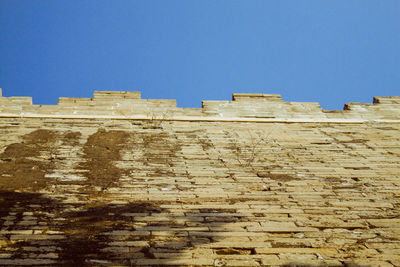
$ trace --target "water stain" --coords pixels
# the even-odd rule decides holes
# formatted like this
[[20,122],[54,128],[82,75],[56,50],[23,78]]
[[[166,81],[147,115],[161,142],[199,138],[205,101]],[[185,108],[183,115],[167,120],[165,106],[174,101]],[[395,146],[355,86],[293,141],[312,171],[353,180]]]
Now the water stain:
[[275,173],[272,173],[268,171],[258,171],[257,174],[258,177],[263,178],[269,178],[273,180],[282,182],[286,182],[294,180],[298,180],[298,178],[294,177],[284,173],[279,174]]
[[85,175],[88,179],[86,183],[91,187],[100,187],[105,189],[116,185],[124,171],[119,168],[115,165],[115,162],[122,159],[120,153],[129,137],[129,134],[123,131],[107,131],[100,128],[98,131],[90,136],[83,147],[85,162],[80,164],[79,169],[86,170]]
[[10,144],[0,156],[0,188],[4,190],[18,190],[35,192],[45,187],[47,182],[44,176],[46,172],[50,172],[54,167],[54,164],[51,159],[55,146],[54,146],[58,139],[58,133],[55,131],[41,129],[32,132],[22,137],[22,142]]

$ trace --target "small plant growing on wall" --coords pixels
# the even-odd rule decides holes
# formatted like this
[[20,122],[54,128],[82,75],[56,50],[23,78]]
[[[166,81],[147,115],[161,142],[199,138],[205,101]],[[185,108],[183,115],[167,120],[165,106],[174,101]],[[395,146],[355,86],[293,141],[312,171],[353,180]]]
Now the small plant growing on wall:
[[159,112],[152,111],[148,113],[149,120],[152,128],[154,129],[161,128],[162,124],[169,118],[169,111]]
[[261,157],[262,149],[263,144],[269,143],[268,135],[266,136],[254,136],[249,130],[248,134],[249,138],[246,139],[250,141],[248,142],[244,143],[239,141],[232,144],[231,148],[232,148],[235,158],[238,164],[242,167],[254,167],[254,163]]

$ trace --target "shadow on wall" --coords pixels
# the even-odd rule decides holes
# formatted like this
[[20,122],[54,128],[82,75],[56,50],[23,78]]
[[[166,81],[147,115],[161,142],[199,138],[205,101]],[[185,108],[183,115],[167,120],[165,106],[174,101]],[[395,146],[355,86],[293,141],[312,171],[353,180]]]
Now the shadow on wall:
[[[96,204],[71,204],[49,198],[37,193],[19,193],[7,191],[0,191],[0,222],[1,228],[0,245],[0,265],[18,265],[22,264],[39,265],[52,265],[85,266],[119,264],[127,266],[134,265],[137,259],[153,259],[158,257],[157,253],[173,251],[177,253],[192,246],[190,238],[185,232],[186,225],[162,225],[158,222],[136,222],[136,218],[169,212],[159,207],[159,203],[142,202],[138,203],[130,203],[125,205],[100,203]],[[155,228],[162,229],[167,233],[172,230],[171,236],[158,238],[151,234],[151,230]],[[211,242],[210,239],[204,238],[203,243]],[[195,240],[199,245],[199,239]]]
[[[190,221],[180,225],[160,225],[160,222],[152,222],[142,223],[141,217],[162,215],[169,212],[159,207],[161,203],[143,202],[123,205],[111,204],[75,204],[64,203],[60,200],[55,200],[37,193],[19,193],[7,191],[0,191],[0,223],[1,227],[0,242],[0,265],[79,266],[93,266],[110,265],[135,266],[140,265],[140,259],[162,259],[163,255],[167,256],[159,265],[172,265],[174,260],[180,259],[185,252],[195,248],[200,245],[214,242],[213,237],[192,239],[185,230]],[[242,253],[233,249],[219,249],[217,254],[221,256]],[[152,229],[164,229],[165,235],[161,236],[152,235]],[[225,266],[223,260],[212,261],[215,266]],[[299,263],[292,263],[283,266],[310,266]]]
[[[0,223],[1,227],[0,242],[0,265],[83,266],[116,265],[129,266],[146,265],[150,263],[144,259],[155,259],[150,265],[172,265],[177,260],[191,258],[192,250],[199,246],[215,242],[219,238],[211,236],[202,237],[188,235],[188,228],[195,229],[197,224],[201,232],[201,223],[193,217],[189,216],[182,221],[176,218],[167,210],[159,207],[166,203],[149,202],[141,202],[125,204],[85,203],[66,203],[61,199],[54,199],[38,193],[21,193],[1,190],[0,195]],[[227,254],[239,255],[245,250],[236,249],[213,249],[222,258]],[[224,266],[223,261],[219,260],[216,266]],[[219,222],[222,229],[225,222]],[[164,216],[167,220],[157,220]],[[214,212],[225,212],[222,210],[214,210]],[[213,212],[209,210],[201,212]]]

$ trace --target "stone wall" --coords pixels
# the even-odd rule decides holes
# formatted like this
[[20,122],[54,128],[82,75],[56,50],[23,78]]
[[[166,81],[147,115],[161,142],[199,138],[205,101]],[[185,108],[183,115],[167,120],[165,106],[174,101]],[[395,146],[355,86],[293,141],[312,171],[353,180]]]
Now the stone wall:
[[317,266],[400,266],[400,97],[376,97],[373,104],[347,104],[344,111],[327,112],[321,109],[318,104],[283,102],[279,95],[233,94],[233,101],[204,101],[201,109],[177,108],[174,100],[143,100],[138,92],[96,92],[93,99],[60,98],[58,106],[33,106],[30,98],[0,97],[0,265],[135,266],[139,265],[254,266],[288,265]]

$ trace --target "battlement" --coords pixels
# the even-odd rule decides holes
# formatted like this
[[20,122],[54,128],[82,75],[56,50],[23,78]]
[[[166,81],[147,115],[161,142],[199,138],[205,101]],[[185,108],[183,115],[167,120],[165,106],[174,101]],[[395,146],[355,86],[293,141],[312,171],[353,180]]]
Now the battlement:
[[202,101],[202,108],[180,108],[176,106],[176,100],[152,99],[141,99],[141,93],[136,91],[95,91],[93,98],[82,98],[60,97],[57,105],[32,105],[32,97],[2,97],[0,88],[0,117],[52,117],[85,118],[143,119],[170,120],[241,121],[272,122],[276,121],[297,122],[312,122],[316,121],[327,122],[358,122],[386,120],[395,121],[400,120],[400,96],[384,97],[374,97],[372,104],[357,103],[346,103],[343,110],[335,111],[323,110],[319,104],[314,102],[284,102],[279,94],[262,94],[234,93],[231,101]]
[[96,100],[108,100],[127,99],[141,99],[141,93],[137,91],[96,91],[95,90],[93,99]]
[[235,101],[259,101],[278,102],[284,102],[279,94],[259,94],[255,93],[251,94],[247,93],[236,93],[232,94],[232,100]]

